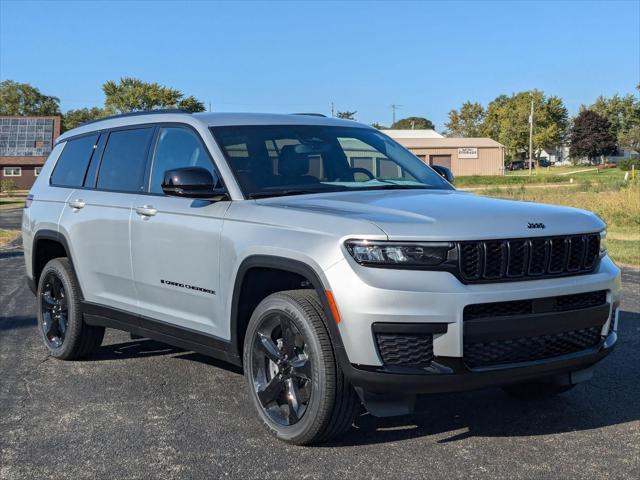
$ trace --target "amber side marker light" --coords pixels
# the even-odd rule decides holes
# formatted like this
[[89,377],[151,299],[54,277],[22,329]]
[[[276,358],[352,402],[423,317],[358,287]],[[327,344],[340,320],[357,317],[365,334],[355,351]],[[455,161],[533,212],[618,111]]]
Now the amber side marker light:
[[332,314],[334,318],[335,324],[339,324],[341,320],[339,312],[333,295],[331,291],[327,290],[325,292],[329,305]]

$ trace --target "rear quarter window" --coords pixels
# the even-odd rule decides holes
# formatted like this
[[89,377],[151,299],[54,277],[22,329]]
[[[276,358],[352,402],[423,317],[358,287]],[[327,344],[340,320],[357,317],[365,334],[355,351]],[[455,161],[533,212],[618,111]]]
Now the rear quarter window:
[[96,143],[99,135],[95,134],[74,139],[67,141],[51,176],[51,184],[55,186],[74,187],[82,186],[87,168]]
[[146,165],[149,148],[154,131],[154,127],[111,131],[103,154],[98,176],[97,189],[127,192],[140,192],[143,188]]

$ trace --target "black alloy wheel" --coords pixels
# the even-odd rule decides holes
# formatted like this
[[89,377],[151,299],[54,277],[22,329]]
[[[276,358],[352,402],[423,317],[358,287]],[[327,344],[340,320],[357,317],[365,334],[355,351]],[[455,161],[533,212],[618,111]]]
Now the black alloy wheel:
[[274,422],[280,425],[287,426],[296,424],[305,413],[313,392],[311,360],[305,339],[300,330],[285,312],[277,312],[264,317],[254,336],[252,348],[253,350],[251,370],[254,388],[258,399],[266,415]]
[[45,338],[50,347],[56,349],[60,348],[63,344],[67,332],[68,322],[68,309],[64,286],[61,280],[55,273],[49,272],[44,279],[44,284],[41,293],[41,301],[42,327]]

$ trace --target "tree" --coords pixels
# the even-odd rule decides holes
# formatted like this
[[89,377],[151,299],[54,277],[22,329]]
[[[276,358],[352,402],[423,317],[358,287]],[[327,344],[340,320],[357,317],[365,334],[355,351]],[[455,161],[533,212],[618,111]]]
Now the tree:
[[190,96],[181,100],[178,104],[178,108],[193,113],[205,111],[205,107],[204,103],[198,100],[194,96]]
[[63,132],[77,127],[82,124],[108,115],[108,112],[101,108],[97,107],[90,108],[85,108],[66,111],[62,117],[62,130]]
[[613,153],[616,149],[616,138],[611,129],[611,125],[608,119],[591,110],[582,110],[575,119],[570,138],[571,143],[570,148],[570,156],[574,158],[584,157],[588,157],[591,161],[595,158]]
[[0,115],[31,116],[29,115],[48,116],[60,115],[59,103],[59,99],[56,97],[44,95],[36,88],[26,83],[20,83],[10,80],[0,81]]
[[338,111],[336,115],[337,118],[351,120],[355,120],[355,115],[358,111]]
[[[622,141],[630,130],[640,125],[640,101],[635,96],[630,94],[623,97],[617,94],[609,98],[602,96],[598,97],[593,105],[587,108],[595,112],[604,117],[610,122],[612,132],[617,138],[618,145],[621,145]],[[587,110],[583,105],[582,110]]]
[[133,111],[141,111],[168,108],[179,108],[182,101],[184,106],[192,111],[204,111],[204,105],[193,97],[184,98],[182,91],[173,88],[162,86],[155,82],[150,83],[129,77],[122,77],[118,83],[111,81],[105,82],[102,87],[105,97],[105,109],[110,112],[117,113],[125,113]]
[[379,130],[383,130],[389,128],[377,122],[375,122],[371,124],[372,127],[377,129]]
[[447,136],[454,137],[478,137],[482,135],[482,126],[485,115],[485,109],[477,102],[472,103],[468,101],[461,106],[460,110],[452,109],[449,113],[449,122],[445,125],[447,129]]
[[629,149],[640,153],[640,125],[637,125],[630,128],[627,132],[623,132],[618,135],[618,144],[620,147]]
[[401,119],[397,121],[391,125],[391,129],[428,129],[435,130],[435,125],[429,120],[423,117],[406,117],[408,118]]
[[514,93],[510,97],[503,95],[498,97],[488,105],[481,131],[485,135],[505,145],[508,158],[529,158],[529,118],[532,99],[534,104],[534,133],[533,137],[534,157],[538,159],[543,149],[557,146],[564,140],[568,126],[568,112],[561,99],[555,96],[546,96],[538,90]]

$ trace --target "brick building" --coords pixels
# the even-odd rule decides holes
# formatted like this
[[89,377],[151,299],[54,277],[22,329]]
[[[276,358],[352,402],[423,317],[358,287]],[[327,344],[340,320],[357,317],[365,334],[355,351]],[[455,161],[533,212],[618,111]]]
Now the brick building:
[[59,116],[41,117],[28,117],[0,116],[0,180],[11,179],[15,184],[17,189],[28,190],[34,182],[60,133],[61,120]]

